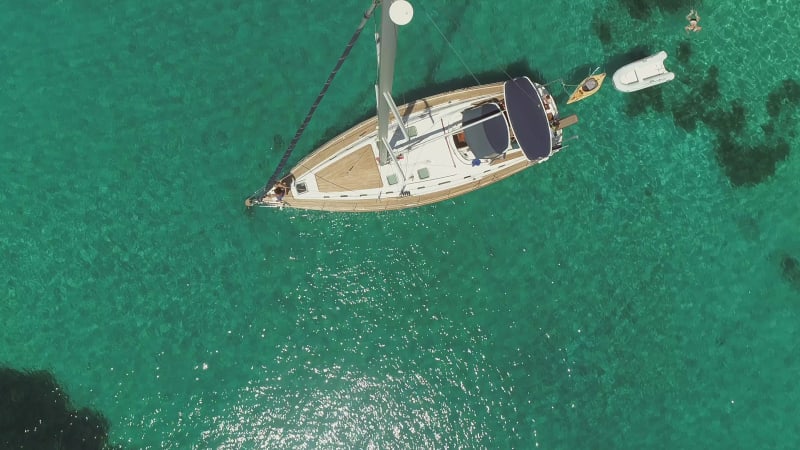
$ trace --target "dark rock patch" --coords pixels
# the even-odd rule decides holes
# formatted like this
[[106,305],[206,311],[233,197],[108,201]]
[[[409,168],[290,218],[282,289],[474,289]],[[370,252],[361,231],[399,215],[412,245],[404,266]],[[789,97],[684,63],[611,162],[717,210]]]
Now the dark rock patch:
[[602,18],[596,13],[593,18],[592,25],[592,29],[595,34],[603,45],[607,45],[611,44],[613,40],[611,24],[609,21]]
[[0,370],[0,449],[50,449],[73,450],[98,450],[110,448],[108,442],[109,422],[100,412],[87,408],[73,409],[65,392],[58,384],[52,374],[46,371],[25,372],[3,366]]
[[780,264],[783,277],[787,281],[796,289],[800,290],[800,262],[798,259],[788,255],[782,256]]
[[717,159],[733,186],[739,187],[755,185],[764,181],[775,173],[778,162],[785,160],[789,156],[790,146],[786,141],[778,140],[775,144],[759,143],[752,145],[741,144],[728,137],[724,137],[719,140],[715,149]]
[[683,40],[678,46],[676,53],[676,59],[681,63],[686,64],[690,61],[692,54],[692,50],[691,43],[687,40]]

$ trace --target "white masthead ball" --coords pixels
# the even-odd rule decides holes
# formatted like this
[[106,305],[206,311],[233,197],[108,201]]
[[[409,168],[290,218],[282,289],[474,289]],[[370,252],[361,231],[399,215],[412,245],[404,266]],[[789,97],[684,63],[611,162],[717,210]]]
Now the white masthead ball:
[[395,0],[389,8],[389,15],[392,22],[399,26],[408,24],[413,19],[413,7],[407,0]]

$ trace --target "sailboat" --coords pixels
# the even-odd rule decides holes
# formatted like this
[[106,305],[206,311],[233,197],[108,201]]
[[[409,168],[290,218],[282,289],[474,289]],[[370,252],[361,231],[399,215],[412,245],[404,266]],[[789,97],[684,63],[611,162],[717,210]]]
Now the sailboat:
[[[374,0],[360,28],[380,3],[381,11],[380,30],[376,35],[378,51],[378,81],[376,85],[377,115],[338,135],[304,158],[287,173],[279,177],[281,165],[266,186],[246,200],[247,207],[258,206],[346,212],[373,212],[416,207],[446,200],[487,186],[545,161],[564,148],[563,129],[577,122],[576,115],[561,118],[555,101],[546,87],[523,76],[496,83],[476,86],[431,96],[397,106],[392,96],[392,90],[398,29],[411,21],[414,11],[408,0]],[[283,159],[283,164],[337,70],[337,66]]]

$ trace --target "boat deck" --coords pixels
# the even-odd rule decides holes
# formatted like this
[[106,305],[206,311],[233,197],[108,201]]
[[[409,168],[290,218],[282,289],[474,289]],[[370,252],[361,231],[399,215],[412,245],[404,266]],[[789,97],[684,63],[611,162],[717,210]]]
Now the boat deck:
[[[377,117],[372,117],[330,140],[317,150],[298,163],[290,172],[298,180],[315,167],[335,156],[340,150],[374,132],[377,128]],[[417,100],[398,107],[401,116],[407,117],[416,112],[450,102],[481,95],[494,95],[503,96],[503,82],[468,88],[437,95],[424,99]]]
[[[426,183],[430,192],[421,193],[422,186],[418,186],[412,195],[375,197],[361,194],[364,198],[353,197],[351,190],[382,189],[384,180],[375,158],[374,148],[368,136],[376,134],[377,118],[372,117],[332,139],[297,164],[289,173],[296,181],[315,171],[318,192],[325,194],[323,198],[308,196],[296,196],[290,190],[283,199],[283,207],[328,211],[353,212],[365,212],[402,209],[436,203],[459,196],[509,177],[543,160],[532,162],[519,150],[509,150],[505,155],[492,161],[489,166],[494,169],[494,173],[463,183],[454,183],[452,188],[444,188],[450,181],[444,180],[438,181],[434,175]],[[503,99],[504,82],[499,82],[445,93],[414,101],[398,108],[401,116],[408,118],[414,113],[424,115],[433,108],[476,98],[482,102],[494,98]],[[333,159],[347,146],[359,145],[361,139],[365,144],[354,152],[338,160]],[[421,136],[425,134],[424,128],[431,125],[435,127],[442,126],[435,123],[417,127]],[[442,162],[426,161],[434,165]],[[448,165],[457,163],[448,159]]]
[[456,197],[504,179],[525,169],[535,163],[530,161],[520,152],[509,152],[510,156],[506,158],[507,167],[505,167],[492,176],[461,185],[447,190],[440,190],[427,194],[402,197],[375,199],[345,199],[341,198],[321,199],[302,199],[293,197],[290,192],[284,198],[285,207],[314,210],[346,212],[360,212],[394,210],[431,204]]
[[373,149],[371,145],[367,145],[335,162],[316,173],[316,183],[320,192],[332,192],[378,188],[382,187],[382,182],[380,173]]

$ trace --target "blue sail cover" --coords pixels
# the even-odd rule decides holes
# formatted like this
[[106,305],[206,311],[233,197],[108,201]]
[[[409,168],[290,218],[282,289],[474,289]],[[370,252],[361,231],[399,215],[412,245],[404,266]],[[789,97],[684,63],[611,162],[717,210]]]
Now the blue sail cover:
[[526,156],[530,160],[536,160],[550,156],[552,151],[552,133],[547,115],[544,109],[543,101],[533,83],[528,77],[519,77],[506,82],[504,86],[504,94],[507,112],[512,129],[518,143]]
[[504,116],[501,112],[500,106],[495,103],[488,103],[466,110],[462,112],[462,125],[467,143],[475,157],[481,159],[486,159],[498,156],[507,150],[510,144],[510,133]]

